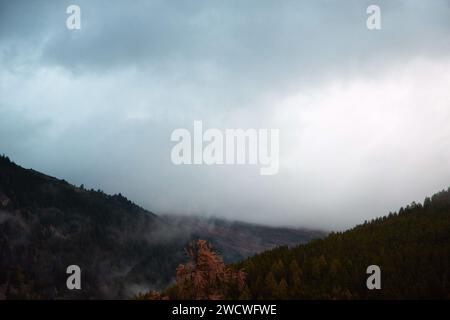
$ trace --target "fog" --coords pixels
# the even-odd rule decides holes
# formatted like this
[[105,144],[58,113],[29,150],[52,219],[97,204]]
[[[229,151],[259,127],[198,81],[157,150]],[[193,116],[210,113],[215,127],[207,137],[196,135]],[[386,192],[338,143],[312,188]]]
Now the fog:
[[[332,229],[344,229],[424,198],[450,185],[450,2],[445,0],[423,1],[376,1],[381,8],[382,30],[368,30],[366,9],[373,1],[122,1],[0,1],[0,151],[18,164],[91,188],[122,194],[156,214],[205,215],[265,224]],[[174,144],[169,138],[176,128],[193,129],[194,120],[200,120],[206,128],[280,129],[279,173],[271,176],[261,176],[256,165],[173,165],[170,155]],[[68,30],[66,9],[72,3],[81,7],[81,30]]]

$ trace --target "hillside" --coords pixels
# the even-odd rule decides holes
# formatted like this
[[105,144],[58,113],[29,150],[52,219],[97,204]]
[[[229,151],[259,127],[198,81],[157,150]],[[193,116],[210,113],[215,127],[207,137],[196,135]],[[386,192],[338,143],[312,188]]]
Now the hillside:
[[[172,276],[165,271],[175,268],[183,256],[183,248],[188,239],[186,235],[167,232],[168,226],[157,216],[139,207],[120,195],[109,196],[100,191],[87,190],[75,187],[66,182],[53,178],[32,170],[26,170],[14,164],[5,158],[0,158],[0,165],[0,213],[0,285],[10,298],[106,298],[126,297],[137,283],[147,286],[161,287],[170,282]],[[72,264],[80,265],[83,275],[83,291],[69,291],[66,287],[66,267]],[[146,269],[145,273],[135,271]]]
[[[108,195],[101,191],[87,190],[30,169],[25,169],[15,164],[5,157],[0,157],[0,298],[73,298],[77,299],[106,298],[127,298],[141,291],[164,288],[173,281],[175,268],[186,259],[184,249],[192,239],[214,237],[211,221],[198,219],[198,224],[181,224],[179,219],[158,216],[136,205],[121,195]],[[235,262],[255,253],[283,244],[301,243],[321,235],[317,232],[296,230],[283,230],[288,236],[280,237],[279,230],[247,224],[239,224],[239,233],[244,235],[233,240],[236,229],[233,224],[220,220],[221,226],[215,247],[227,258],[226,262]],[[66,287],[66,267],[72,264],[80,265],[82,272],[82,291],[69,291]]]
[[[325,238],[292,248],[282,247],[254,256],[235,266],[244,269],[247,274],[248,295],[252,298],[263,299],[404,299],[450,299],[450,189],[426,199],[423,204],[413,204],[387,216],[365,223],[345,232],[333,233]],[[370,265],[378,265],[381,269],[381,290],[368,290],[366,286],[366,268]]]
[[323,238],[327,233],[321,231],[303,228],[299,228],[271,227],[235,221],[231,221],[215,218],[207,218],[188,216],[163,216],[167,221],[178,229],[191,234],[193,238],[207,240],[218,252],[222,257],[226,263],[237,262],[255,254],[271,249],[281,245],[285,245],[289,247],[308,242],[313,239]]

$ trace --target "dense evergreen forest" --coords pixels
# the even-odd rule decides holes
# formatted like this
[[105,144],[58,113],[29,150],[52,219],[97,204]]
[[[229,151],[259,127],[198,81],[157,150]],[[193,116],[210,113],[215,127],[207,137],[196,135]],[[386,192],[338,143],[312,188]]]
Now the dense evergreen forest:
[[[79,299],[106,298],[126,298],[133,294],[135,286],[152,287],[166,287],[173,277],[168,271],[176,267],[184,257],[183,249],[189,240],[189,235],[181,232],[176,234],[163,220],[154,214],[139,207],[121,195],[108,195],[100,190],[86,190],[83,186],[77,187],[66,182],[16,165],[6,157],[0,157],[0,299],[54,299],[58,298]],[[80,266],[83,275],[82,290],[68,290],[66,286],[66,267],[73,264]]]
[[[414,203],[399,211],[363,224],[345,232],[332,233],[328,237],[292,248],[280,247],[252,257],[233,267],[246,271],[247,296],[256,299],[422,299],[450,299],[450,188],[426,199],[422,205]],[[378,265],[381,269],[381,290],[367,290],[366,281],[369,276],[366,272],[368,265]]]
[[[293,244],[304,243],[315,237],[323,236],[323,233],[300,229],[275,228],[218,220],[158,216],[140,207],[121,195],[109,195],[100,190],[87,190],[83,185],[79,187],[33,170],[20,167],[4,156],[0,156],[0,299],[85,299],[102,298],[127,299],[141,291],[164,289],[174,281],[176,267],[186,259],[184,249],[192,239],[207,238],[229,263],[240,261],[246,257],[281,244]],[[82,271],[82,290],[68,290],[66,283],[68,265],[78,265]]]
[[[19,167],[5,157],[0,157],[0,298],[121,298],[128,298],[135,292],[149,292],[136,297],[142,298],[195,299],[396,299],[415,298],[419,299],[450,298],[450,189],[436,194],[421,204],[414,203],[394,213],[365,223],[345,232],[331,233],[325,238],[292,247],[282,246],[251,257],[239,263],[226,266],[212,247],[202,240],[188,249],[188,263],[178,265],[186,259],[182,250],[192,238],[191,234],[151,213],[137,206],[121,195],[110,196],[101,191],[87,190],[37,172]],[[69,292],[65,286],[66,267],[75,262],[83,268],[84,288],[79,292]],[[367,290],[366,281],[369,276],[366,271],[369,265],[378,265],[381,269],[381,290]],[[144,288],[164,289],[174,278],[178,281],[160,294],[150,292]]]

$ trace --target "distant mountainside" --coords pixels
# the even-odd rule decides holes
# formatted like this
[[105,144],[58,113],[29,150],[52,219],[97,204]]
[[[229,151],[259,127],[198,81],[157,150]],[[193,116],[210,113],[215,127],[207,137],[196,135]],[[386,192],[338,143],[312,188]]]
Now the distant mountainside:
[[290,247],[307,242],[313,239],[323,238],[326,234],[325,232],[303,228],[298,229],[281,227],[271,227],[235,221],[230,221],[214,218],[209,218],[186,216],[162,216],[172,225],[176,226],[176,228],[190,234],[196,239],[203,239],[209,242],[223,258],[225,262],[230,263],[238,261],[258,253],[283,245]]
[[[236,265],[238,269],[242,268],[247,274],[246,282],[247,288],[245,292],[247,297],[257,299],[443,299],[450,299],[450,188],[424,200],[423,204],[414,203],[396,213],[365,223],[345,232],[333,233],[323,239],[313,241],[293,248],[281,247],[254,256]],[[369,265],[378,265],[381,270],[381,290],[367,290],[366,281],[369,276],[366,272]]]
[[[291,245],[324,235],[319,232],[265,227],[227,221],[189,218],[160,217],[136,205],[121,195],[108,195],[101,191],[87,190],[30,169],[25,169],[13,163],[6,157],[0,157],[0,298],[84,298],[127,298],[138,292],[165,288],[174,278],[173,270],[186,259],[184,249],[191,240],[204,238],[212,240],[216,248],[224,255],[226,262],[235,262],[255,253],[280,245]],[[66,267],[73,264],[80,266],[82,273],[82,290],[69,291],[66,287]]]

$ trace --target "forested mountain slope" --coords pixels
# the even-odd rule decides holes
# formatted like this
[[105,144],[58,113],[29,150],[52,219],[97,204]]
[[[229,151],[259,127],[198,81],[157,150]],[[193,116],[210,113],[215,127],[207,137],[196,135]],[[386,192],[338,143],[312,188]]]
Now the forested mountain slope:
[[[236,268],[243,268],[247,274],[246,281],[249,297],[263,299],[271,298],[290,299],[371,299],[439,298],[450,299],[450,189],[426,199],[423,204],[413,204],[387,216],[365,223],[345,232],[333,233],[326,238],[293,248],[281,247],[252,257],[237,265]],[[378,265],[381,269],[381,290],[368,290],[366,284],[367,277],[366,270],[369,265]]]
[[[217,238],[215,246],[226,258],[226,262],[236,262],[249,255],[282,244],[302,243],[322,234],[308,231],[280,229],[287,233],[283,238],[279,236],[280,228],[263,227],[267,232],[256,232],[262,228],[247,224],[238,224],[239,237],[235,237],[235,223],[201,220],[195,224],[181,224],[172,218],[158,216],[136,205],[121,195],[108,195],[101,191],[87,190],[30,169],[25,169],[15,164],[6,157],[0,157],[0,299],[29,298],[74,298],[78,299],[105,298],[128,298],[139,292],[166,288],[174,279],[174,270],[186,258],[184,249],[191,240],[202,238]],[[79,265],[82,273],[82,290],[68,290],[66,284],[67,276],[66,270],[69,265]]]
[[218,252],[222,257],[225,263],[230,263],[240,261],[250,256],[281,245],[292,246],[308,242],[313,239],[323,238],[327,234],[324,231],[302,228],[272,227],[236,221],[231,221],[215,218],[210,218],[190,216],[163,216],[171,225],[175,226],[178,230],[191,233],[194,239],[203,239],[209,242]]
[[[133,293],[133,288],[138,285],[144,288],[166,286],[173,276],[166,271],[175,268],[184,255],[183,248],[188,240],[186,235],[174,233],[159,217],[139,207],[120,195],[109,196],[100,191],[89,191],[32,170],[23,169],[2,156],[0,160],[0,294],[9,298],[85,298],[126,297]],[[73,264],[80,266],[82,273],[82,290],[69,291],[66,286],[66,267]]]

